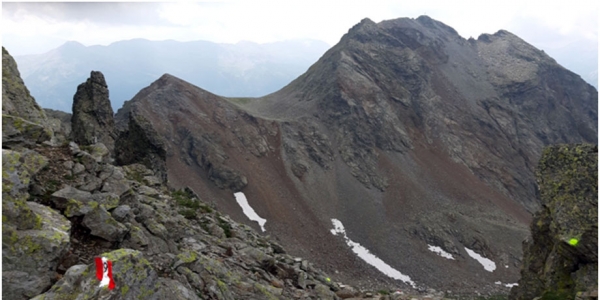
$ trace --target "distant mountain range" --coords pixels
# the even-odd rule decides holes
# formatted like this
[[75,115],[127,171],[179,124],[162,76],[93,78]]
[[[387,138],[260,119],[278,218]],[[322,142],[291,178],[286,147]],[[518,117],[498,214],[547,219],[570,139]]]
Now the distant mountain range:
[[294,40],[264,44],[258,44],[251,42],[240,42],[236,44],[221,44],[205,41],[179,42],[171,40],[165,41],[152,41],[141,39],[114,42],[107,46],[85,46],[77,42],[68,42],[57,48],[44,54],[15,57],[23,80],[41,107],[71,112],[73,96],[79,83],[85,81],[91,70],[103,71],[110,89],[110,99],[115,111],[122,106],[123,102],[132,98],[139,90],[148,85],[163,74],[168,73],[207,89],[213,93],[230,97],[244,96],[249,97],[261,96],[274,92],[290,82],[308,69],[330,46],[324,42],[316,40]]

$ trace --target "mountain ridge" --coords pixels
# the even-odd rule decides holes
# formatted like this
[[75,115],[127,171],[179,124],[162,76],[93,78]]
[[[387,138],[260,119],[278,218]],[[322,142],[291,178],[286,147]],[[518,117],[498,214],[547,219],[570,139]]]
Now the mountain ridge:
[[263,44],[246,43],[232,44],[221,44],[205,41],[178,42],[173,40],[161,41],[153,41],[142,39],[114,42],[106,47],[97,45],[87,47],[77,42],[69,42],[47,53],[38,55],[17,56],[23,79],[42,107],[70,111],[71,87],[84,80],[90,70],[102,69],[111,88],[114,110],[121,107],[123,102],[132,98],[135,93],[165,72],[170,72],[197,84],[206,86],[214,92],[231,96],[241,95],[260,96],[269,93],[282,86],[301,73],[327,49],[327,44],[314,40],[294,40]]
[[[165,78],[155,81],[153,95],[139,94],[130,102],[138,103],[134,111],[145,116],[168,145],[166,164],[172,186],[189,186],[197,192],[215,199],[227,199],[227,194],[242,189],[259,215],[267,219],[266,229],[301,254],[325,265],[338,260],[327,272],[339,271],[340,277],[349,282],[368,285],[359,274],[385,281],[389,280],[353,256],[341,240],[330,242],[331,218],[343,222],[349,236],[417,282],[440,288],[468,289],[469,283],[479,284],[516,281],[521,238],[525,238],[532,211],[538,209],[533,168],[544,145],[560,142],[598,142],[592,133],[597,132],[597,91],[574,74],[564,69],[542,52],[506,31],[465,40],[450,27],[426,16],[415,19],[404,18],[377,23],[364,18],[302,75],[278,91],[261,98],[236,99],[219,97],[191,85],[158,86]],[[511,268],[500,268],[489,274],[477,272],[478,265],[469,261],[466,247]],[[427,245],[437,246],[461,258],[459,265],[433,259],[427,251]],[[243,221],[245,217],[235,203],[217,200],[217,204],[235,219]],[[445,269],[452,282],[443,281],[427,271],[437,268]],[[117,112],[117,120],[124,120],[129,111]],[[392,249],[400,249],[406,256],[402,260]],[[313,253],[337,253],[329,257],[318,257]],[[416,263],[427,260],[429,267]]]
[[[287,246],[290,252],[317,261],[332,278],[368,288],[382,286],[434,288],[457,293],[507,294],[507,286],[496,282],[516,282],[522,261],[521,241],[527,237],[532,212],[539,207],[532,170],[542,148],[550,143],[597,141],[597,91],[520,38],[503,31],[466,41],[448,26],[426,17],[375,23],[367,19],[358,24],[304,74],[279,91],[260,98],[224,98],[167,73],[142,90],[116,113],[116,160],[125,167],[100,166],[117,171],[111,180],[119,180],[119,172],[127,172],[156,187],[161,179],[176,188],[190,187],[189,193],[198,195],[235,219],[257,229],[234,200],[233,193],[243,191],[254,210],[267,220],[265,232]],[[107,160],[107,149],[94,144],[82,150],[71,144],[71,151],[91,170]],[[147,215],[145,205],[127,195],[121,199],[139,209],[130,222],[146,222],[144,236],[155,238],[166,234]],[[390,278],[370,263],[355,256],[357,244],[407,276],[408,280]],[[167,211],[168,197],[157,196],[165,201],[142,202],[154,205],[154,215]],[[66,215],[86,213],[87,205],[64,210]],[[95,179],[78,188],[97,190],[102,179]],[[148,187],[135,185],[136,194],[157,195]],[[162,247],[175,252],[173,244],[151,243],[150,252]],[[108,237],[112,240],[125,233],[122,224]],[[135,248],[144,239],[131,237],[126,243]],[[62,192],[52,196],[51,202],[64,204]],[[237,253],[232,248],[220,247],[227,257]],[[455,258],[449,259],[433,252],[435,247]],[[221,231],[212,226],[211,235],[222,236],[227,225]],[[109,199],[101,208],[112,211],[114,203]],[[329,279],[318,278],[329,295],[328,285]],[[126,192],[121,186],[109,186],[108,190]],[[87,219],[103,215],[97,208]],[[481,256],[491,260],[492,267],[481,262]],[[178,287],[174,281],[161,281],[169,287]],[[45,189],[38,186],[31,190],[42,194]],[[135,162],[155,169],[151,173]],[[170,259],[159,257],[158,264]],[[49,294],[60,292],[57,286]],[[128,169],[136,165],[133,175]]]

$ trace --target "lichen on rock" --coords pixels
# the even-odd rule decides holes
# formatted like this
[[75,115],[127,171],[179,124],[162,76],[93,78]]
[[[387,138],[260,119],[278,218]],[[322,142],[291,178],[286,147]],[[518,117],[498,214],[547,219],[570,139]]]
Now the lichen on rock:
[[13,115],[24,119],[30,122],[38,124],[44,127],[47,127],[47,118],[44,112],[39,106],[31,95],[20,76],[16,62],[4,47],[2,47],[2,114]]
[[537,297],[557,299],[574,299],[578,293],[590,293],[598,290],[598,209],[597,188],[598,154],[597,145],[556,145],[545,149],[538,165],[537,173],[542,209],[536,213],[531,225],[532,239],[524,242],[524,257],[519,284],[511,290],[510,299],[532,299]]
[[35,217],[40,220],[35,229],[17,230],[13,224],[3,221],[3,242],[2,291],[2,299],[24,299],[34,297],[50,287],[55,276],[60,257],[65,254],[70,244],[70,234],[71,224],[67,219],[49,207],[32,202],[26,202],[27,206]]
[[48,160],[35,151],[27,150],[20,152],[2,149],[2,206],[3,224],[5,218],[8,223],[15,224],[18,230],[33,229],[39,229],[39,217],[32,213],[28,206],[26,205],[26,201],[29,197],[28,190],[31,179],[36,173],[48,164]]

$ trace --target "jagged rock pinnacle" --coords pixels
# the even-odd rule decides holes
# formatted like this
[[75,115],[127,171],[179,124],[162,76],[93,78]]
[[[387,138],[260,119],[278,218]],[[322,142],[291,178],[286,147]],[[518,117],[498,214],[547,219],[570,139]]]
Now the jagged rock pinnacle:
[[114,146],[114,114],[110,103],[108,88],[104,77],[102,73],[97,71],[92,71],[90,76],[85,83],[80,84],[74,97],[73,102],[72,130],[73,140],[80,145],[91,145],[99,142],[104,143],[111,152],[113,152]]

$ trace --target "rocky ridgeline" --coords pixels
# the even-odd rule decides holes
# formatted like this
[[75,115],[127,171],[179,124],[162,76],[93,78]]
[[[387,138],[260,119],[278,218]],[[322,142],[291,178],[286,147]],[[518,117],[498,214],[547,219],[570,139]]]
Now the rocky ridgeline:
[[[398,292],[391,295],[387,293],[364,292],[336,283],[307,260],[289,255],[281,245],[220,213],[188,188],[176,191],[168,189],[159,175],[141,164],[114,166],[110,149],[102,143],[79,145],[67,139],[70,135],[60,123],[52,124],[43,114],[40,122],[28,121],[26,115],[17,112],[13,115],[3,114],[3,123],[8,120],[15,126],[3,126],[2,175],[2,222],[3,234],[2,299],[277,299],[333,299],[358,298],[413,299],[408,293]],[[105,257],[112,261],[115,289],[100,287],[95,272],[94,257]],[[440,299],[444,296],[429,289],[420,299]],[[59,144],[48,126],[52,126],[63,139]],[[97,77],[102,73],[92,72],[92,77]],[[16,103],[23,97],[16,95]]]

